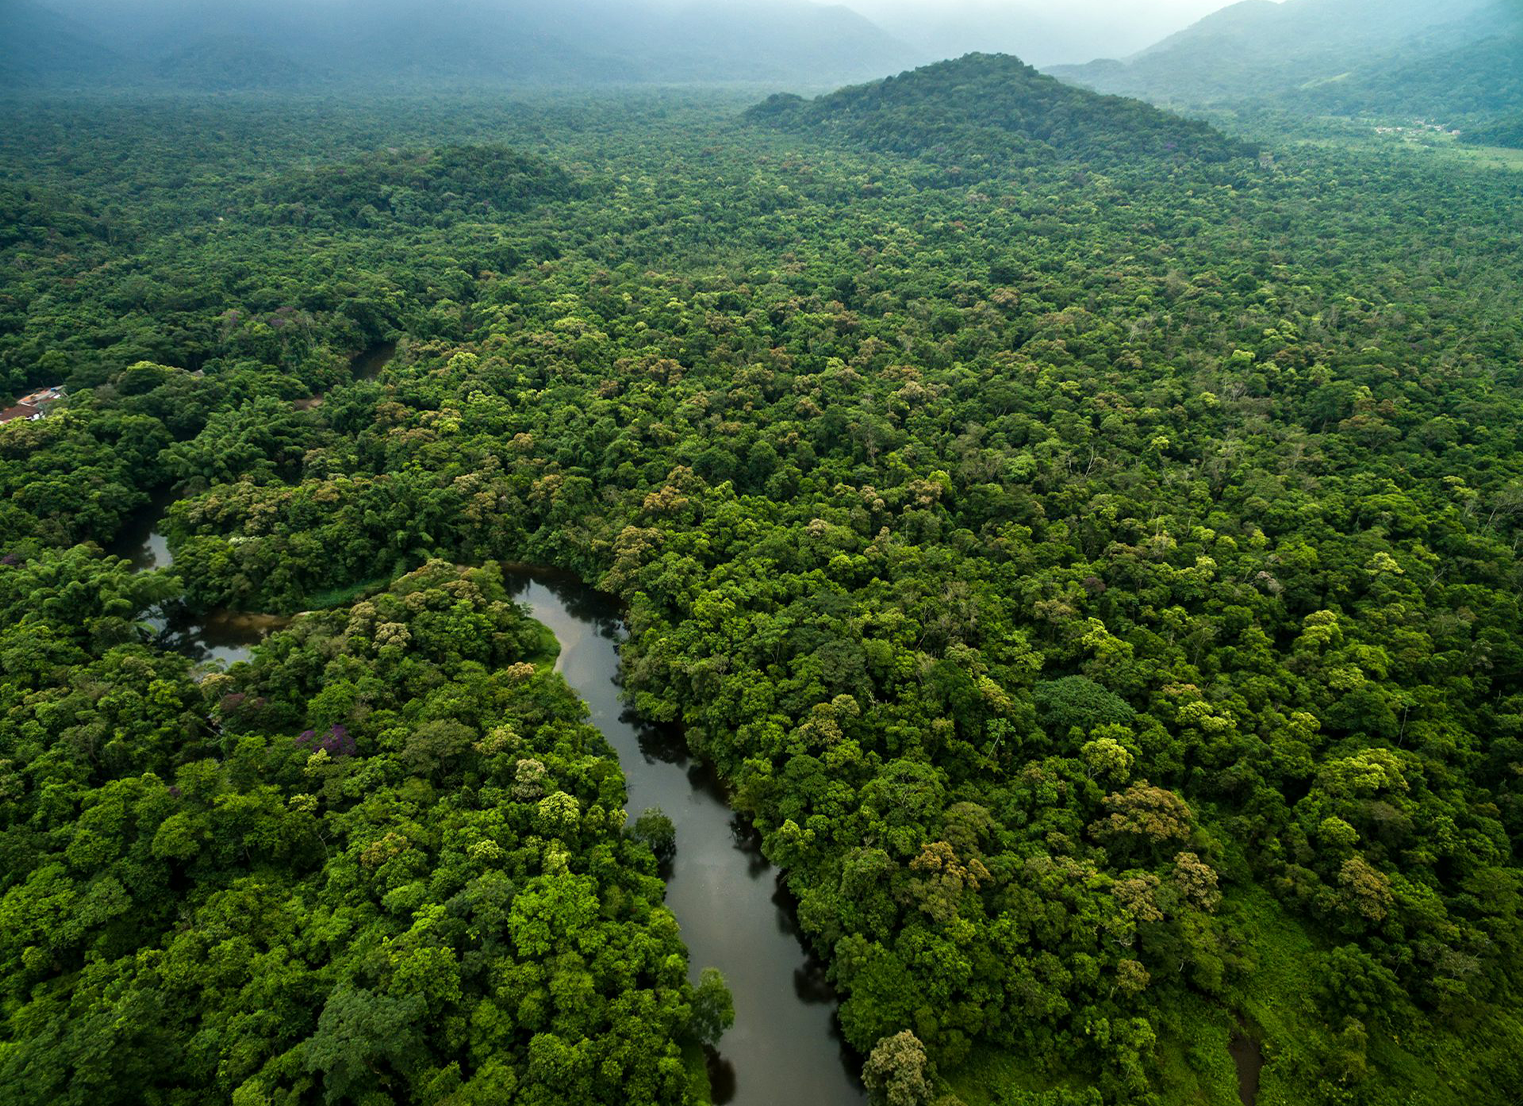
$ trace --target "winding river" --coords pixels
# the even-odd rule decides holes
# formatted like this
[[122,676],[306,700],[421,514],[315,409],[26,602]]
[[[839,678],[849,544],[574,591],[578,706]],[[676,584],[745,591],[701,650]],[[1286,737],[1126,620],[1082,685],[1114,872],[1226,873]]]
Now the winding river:
[[[587,587],[571,575],[540,568],[503,565],[509,589],[557,638],[562,648],[555,667],[590,708],[590,718],[617,753],[627,784],[630,816],[659,806],[676,826],[677,849],[667,877],[667,902],[681,925],[694,976],[705,966],[722,970],[734,998],[736,1021],[709,1064],[714,1102],[720,1106],[859,1106],[866,1098],[857,1073],[862,1060],[842,1040],[835,1020],[836,997],[819,962],[800,943],[793,901],[743,820],[730,809],[723,785],[709,766],[692,760],[679,733],[641,723],[621,702],[619,645],[626,635],[622,614],[614,598]],[[199,616],[173,604],[150,619],[163,646],[227,665],[250,657],[254,646],[289,618],[217,610]],[[159,525],[171,499],[163,494],[138,513],[111,548],[141,571],[169,566],[173,559]],[[1258,1043],[1239,1031],[1230,1045],[1244,1106],[1255,1102],[1263,1059]],[[372,347],[354,360],[356,378],[374,377],[391,358],[394,344]]]
[[[659,806],[677,828],[677,850],[667,875],[667,902],[681,925],[694,973],[711,966],[722,970],[734,998],[736,1019],[709,1065],[714,1103],[735,1106],[856,1106],[866,1100],[858,1075],[861,1061],[842,1041],[835,1021],[836,997],[820,964],[800,944],[793,902],[744,821],[730,809],[723,786],[709,767],[692,760],[679,734],[640,723],[625,708],[620,695],[618,646],[626,634],[618,603],[570,576],[543,569],[503,566],[510,589],[560,640],[557,670],[590,707],[591,719],[617,753],[628,785],[630,815]],[[173,603],[149,620],[159,632],[159,643],[202,660],[228,664],[248,659],[254,646],[290,619],[226,611],[197,615]],[[164,493],[135,515],[111,548],[140,571],[171,566],[173,558],[159,526],[171,499]],[[373,378],[390,359],[396,346],[389,343],[367,349],[353,363],[355,378]]]
[[625,633],[616,601],[567,576],[536,569],[504,569],[510,586],[536,619],[551,628],[562,645],[556,668],[590,707],[592,721],[616,750],[628,785],[630,814],[659,805],[677,828],[677,850],[668,878],[667,903],[680,923],[695,974],[708,965],[722,970],[735,1000],[736,1020],[709,1066],[715,1102],[746,1106],[852,1106],[865,1100],[856,1072],[862,1062],[842,1042],[835,1023],[836,998],[819,963],[807,955],[799,941],[792,903],[776,870],[762,856],[748,827],[729,807],[723,787],[709,768],[691,759],[679,735],[643,724],[629,714],[620,698],[618,645]]
[[[620,696],[618,646],[625,632],[617,602],[564,574],[505,566],[506,578],[517,599],[554,632],[562,647],[555,667],[590,707],[591,719],[617,753],[628,785],[630,814],[659,805],[677,828],[677,851],[667,875],[667,902],[681,925],[694,973],[709,965],[722,970],[734,998],[737,1019],[708,1065],[715,1103],[736,1106],[854,1106],[865,1099],[857,1073],[861,1060],[842,1043],[835,1021],[836,997],[820,965],[800,944],[792,900],[742,819],[730,810],[724,788],[711,769],[691,759],[679,734],[640,723],[626,710]],[[200,617],[174,606],[152,618],[162,646],[225,664],[248,659],[254,646],[289,619],[216,610]],[[145,509],[112,548],[141,571],[170,565],[173,560],[157,524],[166,503],[158,502]]]
[[[182,603],[172,603],[152,613],[146,621],[156,630],[159,645],[185,653],[199,661],[215,661],[227,665],[250,658],[253,647],[271,632],[290,623],[289,617],[216,609],[197,615]],[[170,567],[174,558],[160,529],[164,515],[174,498],[166,489],[155,494],[151,502],[128,519],[109,551],[128,560],[137,572]],[[397,342],[385,341],[369,346],[350,360],[351,375],[354,380],[375,379],[396,354]],[[296,402],[303,410],[321,404],[325,396],[321,395]]]

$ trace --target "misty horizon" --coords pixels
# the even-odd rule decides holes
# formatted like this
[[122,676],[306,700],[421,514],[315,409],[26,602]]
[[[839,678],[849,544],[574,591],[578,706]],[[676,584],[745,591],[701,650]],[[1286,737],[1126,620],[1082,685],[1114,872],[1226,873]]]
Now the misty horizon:
[[[538,83],[769,83],[826,88],[972,52],[1009,53],[1037,66],[1126,57],[1225,6],[1218,0],[1082,0],[1060,4],[1031,0],[852,0],[842,4],[807,0],[634,0],[572,0],[568,4],[536,0],[280,0],[264,3],[205,0],[9,0],[0,16],[17,24],[10,60],[0,47],[0,67],[26,68],[30,36],[99,53],[100,71],[119,81],[153,80],[152,68],[168,60],[175,71],[222,68],[219,86],[293,84],[342,76],[372,50],[379,64],[464,79],[497,78]],[[267,70],[239,76],[239,67]]]

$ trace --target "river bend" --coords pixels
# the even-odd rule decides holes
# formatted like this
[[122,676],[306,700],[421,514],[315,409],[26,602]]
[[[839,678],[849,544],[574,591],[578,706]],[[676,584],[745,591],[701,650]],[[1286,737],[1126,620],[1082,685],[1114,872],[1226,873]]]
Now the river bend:
[[843,1045],[835,1022],[836,998],[818,961],[807,956],[798,938],[792,901],[743,820],[730,809],[722,786],[709,768],[691,759],[678,736],[641,723],[629,714],[620,696],[618,645],[626,633],[616,601],[568,577],[547,572],[504,569],[509,586],[537,620],[551,628],[562,645],[556,668],[591,708],[591,719],[616,751],[627,783],[631,816],[658,805],[677,827],[677,850],[668,878],[667,903],[680,923],[694,975],[708,965],[722,970],[735,1001],[736,1019],[710,1068],[715,1102],[743,1106],[853,1106],[865,1100],[856,1072],[861,1062]]

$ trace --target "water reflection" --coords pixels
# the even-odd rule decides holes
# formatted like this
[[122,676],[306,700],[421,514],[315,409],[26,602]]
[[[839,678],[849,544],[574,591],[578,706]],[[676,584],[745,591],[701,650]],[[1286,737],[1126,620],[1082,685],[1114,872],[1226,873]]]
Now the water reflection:
[[[726,789],[711,766],[692,757],[678,731],[644,723],[626,710],[620,693],[618,646],[625,634],[621,613],[612,599],[585,587],[572,576],[504,565],[508,586],[556,636],[562,647],[556,667],[590,707],[591,718],[618,755],[627,781],[631,815],[658,805],[672,821],[677,833],[676,857],[667,871],[667,903],[681,924],[694,972],[711,965],[723,971],[734,997],[737,1020],[709,1065],[714,1103],[736,1106],[853,1106],[865,1100],[858,1076],[861,1061],[842,1040],[836,1021],[836,997],[822,963],[800,945],[795,900],[761,852],[758,837],[746,821],[731,810]],[[197,617],[180,603],[153,613],[159,643],[197,658],[229,664],[249,658],[253,646],[289,619],[216,610]],[[173,560],[157,524],[170,500],[164,496],[139,513],[112,549],[141,571],[169,567]]]
[[723,971],[735,1000],[736,1022],[709,1065],[714,1101],[739,1106],[850,1106],[865,1100],[857,1074],[861,1061],[843,1043],[835,1020],[836,998],[822,963],[799,944],[795,900],[764,856],[752,828],[729,808],[727,791],[710,766],[693,758],[673,728],[647,725],[626,711],[620,695],[618,645],[624,634],[621,612],[612,599],[583,586],[571,576],[505,565],[509,587],[563,644],[557,667],[591,708],[591,719],[618,753],[629,789],[630,814],[659,805],[677,828],[677,852],[668,875],[667,902],[681,924],[695,973],[709,965]]
[[[218,662],[223,666],[250,659],[254,647],[272,632],[290,623],[289,617],[238,612],[218,608],[198,613],[181,601],[173,600],[148,611],[142,621],[148,626],[157,646],[184,654],[198,662]],[[127,521],[109,552],[128,560],[136,572],[173,567],[173,557],[159,526],[173,498],[167,491],[161,491]]]
[[148,504],[134,512],[124,523],[109,551],[128,560],[136,572],[170,567],[173,560],[165,536],[157,529],[174,498],[167,488],[152,494]]
[[[289,624],[290,617],[240,612],[219,608],[197,613],[182,602],[172,602],[147,613],[143,621],[151,628],[156,645],[186,654],[198,662],[214,661],[226,665],[250,659],[253,648],[272,632]],[[153,493],[149,503],[127,519],[109,551],[128,560],[137,572],[171,567],[174,560],[160,526],[175,496],[166,487]],[[354,379],[371,379],[377,376],[395,355],[397,342],[380,342],[364,350],[350,361]]]
[[393,341],[377,343],[356,356],[351,363],[351,370],[355,380],[365,380],[374,379],[389,362],[396,352],[397,343]]
[[254,647],[275,631],[290,624],[290,617],[265,614],[254,614],[215,609],[198,617],[186,608],[180,605],[170,616],[166,630],[159,635],[160,646],[185,654],[198,661],[215,661],[225,665],[250,659]]
[[1246,1029],[1240,1026],[1234,1032],[1229,1042],[1229,1051],[1237,1071],[1239,1086],[1239,1095],[1242,1106],[1254,1106],[1258,1095],[1262,1070],[1265,1061],[1260,1044],[1257,1039],[1249,1035]]

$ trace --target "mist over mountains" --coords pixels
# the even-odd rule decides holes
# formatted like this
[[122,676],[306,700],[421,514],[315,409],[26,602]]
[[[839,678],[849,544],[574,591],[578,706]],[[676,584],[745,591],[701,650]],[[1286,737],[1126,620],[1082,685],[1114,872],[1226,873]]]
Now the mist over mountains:
[[407,84],[422,79],[448,83],[595,83],[777,82],[818,87],[877,77],[968,52],[1007,52],[1039,66],[1133,52],[1213,8],[1220,0],[823,0],[463,0],[271,0],[0,0],[0,81],[13,86],[154,85],[211,89],[346,84]]
[[810,135],[822,142],[837,142],[894,154],[913,156],[954,168],[949,180],[965,181],[1016,167],[1065,161],[1120,170],[1144,160],[1218,162],[1255,155],[1258,150],[1228,138],[1206,124],[1160,110],[1137,100],[1106,96],[1060,82],[1008,55],[971,54],[879,81],[843,89],[811,100],[778,93],[746,113],[751,122]]
[[1310,0],[1247,0],[1224,9],[1128,58],[1050,68],[1055,76],[1102,91],[1187,107],[1269,106],[1310,114],[1402,113],[1456,123],[1503,115],[1523,108],[1523,4],[1515,0]]
[[847,7],[793,0],[746,0],[719,5],[683,0],[512,0],[329,0],[325,2],[172,0],[146,5],[125,0],[0,0],[0,83],[14,87],[155,86],[209,89],[349,85],[568,84],[762,82],[823,85],[887,74],[926,59]]
[[1036,67],[1083,62],[1098,57],[1126,57],[1221,7],[1224,0],[966,0],[847,0],[851,6],[892,34],[940,58],[954,58],[971,52],[1015,54]]
[[1170,34],[1163,33],[1214,0],[1164,0],[1122,6],[1109,0],[945,0],[855,0],[850,6],[799,0],[166,0],[0,0],[0,88],[13,90],[148,89],[200,91],[362,89],[403,91],[475,87],[743,84],[788,91],[819,91],[881,78],[966,52],[1006,52],[1039,64],[1102,43],[1131,48],[1156,29],[1161,38],[1123,57],[1047,67],[1046,72],[1075,85],[1182,109],[1268,109],[1297,115],[1419,118],[1512,145],[1523,132],[1523,0],[1242,0]]

